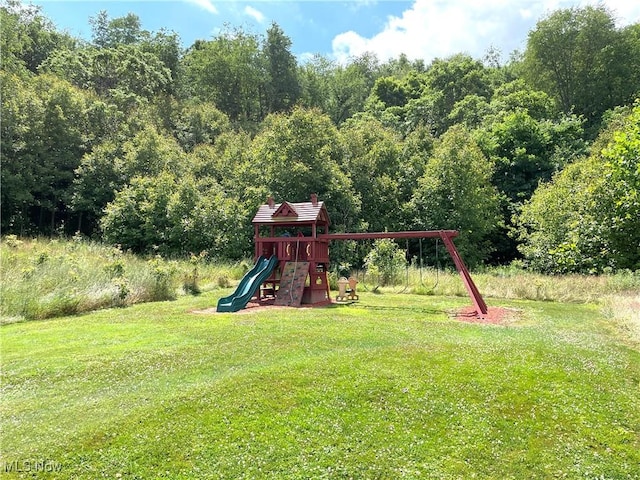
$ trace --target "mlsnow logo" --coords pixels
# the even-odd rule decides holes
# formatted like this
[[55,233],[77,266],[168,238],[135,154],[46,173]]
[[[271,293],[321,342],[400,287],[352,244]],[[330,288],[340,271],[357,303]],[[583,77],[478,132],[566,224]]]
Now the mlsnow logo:
[[7,473],[33,473],[42,472],[49,473],[60,472],[62,469],[62,465],[58,462],[49,459],[41,460],[36,460],[28,459],[26,460],[15,460],[2,462],[0,471]]

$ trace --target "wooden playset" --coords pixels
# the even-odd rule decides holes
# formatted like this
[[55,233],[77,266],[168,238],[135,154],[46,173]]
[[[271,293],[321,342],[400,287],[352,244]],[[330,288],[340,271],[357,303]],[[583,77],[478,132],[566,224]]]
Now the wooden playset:
[[[263,267],[252,269],[250,277],[241,282],[242,290],[220,300],[217,311],[235,311],[244,307],[250,298],[265,303],[269,302],[276,305],[297,306],[304,305],[321,306],[331,302],[328,273],[330,263],[329,246],[330,241],[348,240],[428,238],[438,238],[442,240],[456,267],[478,314],[487,314],[487,307],[469,273],[453,242],[459,232],[451,230],[348,233],[329,233],[330,220],[324,202],[319,200],[313,193],[309,202],[293,203],[285,202],[277,203],[270,197],[265,205],[260,206],[252,221],[254,228],[255,262]],[[353,289],[355,299],[355,282]]]

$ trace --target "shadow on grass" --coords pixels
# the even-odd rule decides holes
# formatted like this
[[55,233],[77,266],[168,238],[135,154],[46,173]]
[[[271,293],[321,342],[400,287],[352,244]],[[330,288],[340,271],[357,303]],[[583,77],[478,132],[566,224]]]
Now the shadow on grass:
[[345,302],[341,303],[333,303],[326,308],[336,308],[338,309],[355,307],[369,310],[382,311],[392,311],[397,312],[436,315],[441,314],[449,316],[451,312],[443,309],[427,308],[422,307],[404,306],[373,305],[368,305],[357,302]]

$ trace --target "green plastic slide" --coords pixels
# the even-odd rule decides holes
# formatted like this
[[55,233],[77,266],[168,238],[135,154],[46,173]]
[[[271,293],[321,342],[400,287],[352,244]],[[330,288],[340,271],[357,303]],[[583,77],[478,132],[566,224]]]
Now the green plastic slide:
[[273,255],[268,259],[264,256],[260,256],[253,268],[244,275],[234,293],[226,297],[219,299],[217,306],[217,312],[235,312],[244,308],[262,283],[270,276],[273,270],[278,263],[277,257]]

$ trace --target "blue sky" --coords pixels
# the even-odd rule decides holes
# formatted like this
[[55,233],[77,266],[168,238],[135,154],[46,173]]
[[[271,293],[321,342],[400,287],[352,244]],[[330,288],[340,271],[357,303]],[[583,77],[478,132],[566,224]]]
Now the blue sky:
[[443,58],[456,53],[467,53],[479,59],[492,47],[502,52],[504,62],[512,51],[525,49],[527,34],[544,15],[556,9],[577,6],[604,4],[613,12],[620,26],[640,22],[640,2],[627,0],[461,0],[297,0],[222,0],[142,0],[31,0],[33,4],[41,6],[43,14],[55,23],[57,28],[86,39],[92,37],[88,19],[104,9],[113,19],[133,12],[140,17],[143,29],[155,32],[163,28],[177,32],[185,49],[198,39],[212,39],[227,25],[241,27],[244,31],[263,35],[274,20],[292,41],[292,51],[301,61],[312,54],[320,54],[342,62],[365,52],[373,52],[383,61],[404,53],[411,59],[423,58],[427,64],[435,57]]

